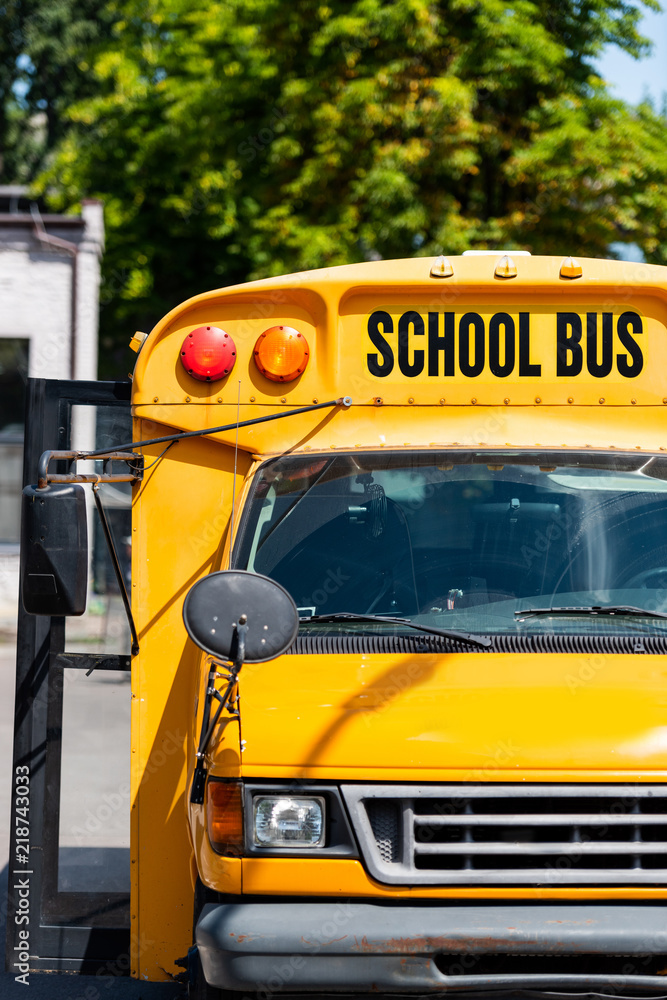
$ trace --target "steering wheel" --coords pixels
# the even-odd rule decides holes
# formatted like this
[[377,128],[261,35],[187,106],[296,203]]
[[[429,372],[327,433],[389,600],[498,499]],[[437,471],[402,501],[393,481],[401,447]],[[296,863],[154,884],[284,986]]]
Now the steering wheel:
[[640,572],[624,583],[624,588],[631,589],[650,589],[667,591],[667,567],[656,567]]

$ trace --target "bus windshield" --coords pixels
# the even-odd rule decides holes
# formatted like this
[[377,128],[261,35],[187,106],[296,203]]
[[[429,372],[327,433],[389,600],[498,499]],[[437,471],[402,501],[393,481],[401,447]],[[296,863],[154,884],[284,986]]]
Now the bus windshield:
[[[667,612],[667,459],[643,454],[543,451],[412,452],[402,451],[279,458],[265,463],[257,473],[235,549],[235,566],[270,576],[287,588],[299,608],[302,632],[331,629],[333,624],[316,618],[337,614],[402,617],[428,625],[477,633],[667,633],[667,613],[663,620],[655,612]],[[396,624],[350,620],[336,623],[336,631],[350,634],[396,630]],[[647,614],[594,612],[612,607],[641,609]]]

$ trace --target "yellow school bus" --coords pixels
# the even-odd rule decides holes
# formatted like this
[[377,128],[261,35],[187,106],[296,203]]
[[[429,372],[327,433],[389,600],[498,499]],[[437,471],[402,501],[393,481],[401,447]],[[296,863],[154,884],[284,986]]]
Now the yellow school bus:
[[[103,476],[122,466],[133,480],[131,606],[136,634],[132,661],[130,974],[144,980],[187,979],[194,997],[350,992],[421,994],[489,989],[663,994],[667,964],[667,268],[618,261],[533,256],[510,250],[350,265],[268,279],[199,295],[170,312],[147,336],[137,335],[131,393],[133,438],[107,450]],[[58,478],[51,453],[29,499],[95,479],[72,466]],[[24,602],[30,603],[30,569],[24,573]]]

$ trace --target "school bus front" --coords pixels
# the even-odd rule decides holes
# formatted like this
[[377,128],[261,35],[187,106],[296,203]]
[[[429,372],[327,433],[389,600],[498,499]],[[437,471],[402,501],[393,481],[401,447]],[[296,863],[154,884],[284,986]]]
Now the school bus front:
[[[133,968],[139,977],[160,978],[188,948],[194,914],[196,952],[191,952],[200,997],[219,991],[418,993],[486,988],[662,990],[667,960],[667,694],[667,441],[667,317],[665,268],[616,262],[494,255],[363,264],[273,279],[199,296],[168,315],[143,344],[132,382],[136,441],[222,426],[216,432],[145,447],[146,471],[133,502],[133,604],[142,646],[133,666],[133,914],[138,925]],[[230,682],[230,664],[191,643],[181,617],[185,597],[198,580],[230,567],[271,578],[291,596],[299,613],[298,635],[280,658],[243,664],[200,756],[207,704]]]

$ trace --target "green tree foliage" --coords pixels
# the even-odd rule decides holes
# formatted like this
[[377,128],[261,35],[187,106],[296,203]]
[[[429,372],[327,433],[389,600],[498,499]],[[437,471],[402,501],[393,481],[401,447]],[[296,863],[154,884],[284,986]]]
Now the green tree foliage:
[[93,67],[96,92],[68,107],[69,125],[41,185],[57,189],[57,207],[67,208],[85,194],[103,197],[107,207],[108,244],[103,325],[107,348],[118,330],[123,343],[135,324],[147,327],[180,298],[204,289],[264,275],[371,258],[460,252],[472,246],[518,246],[538,252],[604,255],[613,240],[637,242],[653,262],[667,262],[667,122],[648,105],[633,108],[612,99],[592,69],[592,60],[609,42],[639,56],[647,45],[638,33],[640,4],[613,0],[447,0],[141,0],[118,0],[105,14],[114,24],[105,37],[83,48],[78,60]]
[[96,93],[97,80],[92,68],[96,45],[101,38],[108,38],[115,14],[102,0],[0,0],[0,177],[3,182],[30,182],[44,164],[46,156],[63,136],[70,125],[66,113],[71,104]]

